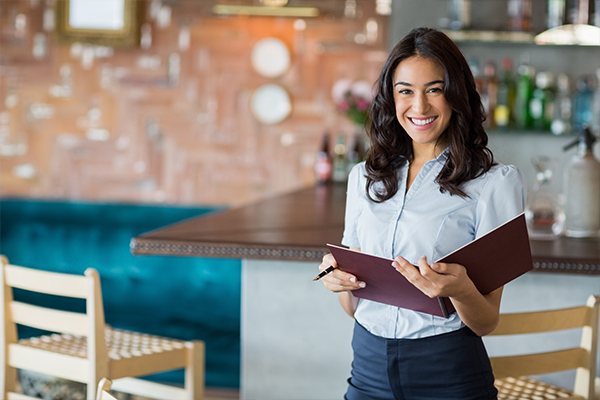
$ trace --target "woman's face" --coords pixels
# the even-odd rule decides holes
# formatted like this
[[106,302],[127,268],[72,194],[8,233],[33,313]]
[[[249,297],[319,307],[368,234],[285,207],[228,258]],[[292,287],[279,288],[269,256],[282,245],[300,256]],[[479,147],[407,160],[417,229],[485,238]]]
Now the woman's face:
[[394,74],[394,96],[397,119],[413,141],[413,147],[421,145],[427,147],[432,146],[434,150],[436,142],[448,126],[452,115],[452,110],[444,96],[444,71],[439,65],[427,58],[413,56],[402,61],[398,66]]

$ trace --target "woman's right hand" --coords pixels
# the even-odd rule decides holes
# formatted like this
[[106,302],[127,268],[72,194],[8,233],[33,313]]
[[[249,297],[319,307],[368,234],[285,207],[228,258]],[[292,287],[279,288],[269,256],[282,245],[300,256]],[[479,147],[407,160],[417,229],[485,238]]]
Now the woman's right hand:
[[332,255],[333,254],[326,254],[323,258],[322,262],[319,266],[319,272],[323,271],[330,266],[334,266],[335,269],[320,279],[326,288],[332,292],[336,293],[354,290],[366,287],[365,282],[357,281],[356,276],[338,269],[337,263]]

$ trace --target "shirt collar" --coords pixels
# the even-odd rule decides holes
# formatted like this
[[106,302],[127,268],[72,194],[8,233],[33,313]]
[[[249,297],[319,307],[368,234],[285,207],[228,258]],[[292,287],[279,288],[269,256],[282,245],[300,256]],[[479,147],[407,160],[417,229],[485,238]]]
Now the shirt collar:
[[449,147],[447,147],[437,156],[436,161],[443,163],[448,159],[449,155]]

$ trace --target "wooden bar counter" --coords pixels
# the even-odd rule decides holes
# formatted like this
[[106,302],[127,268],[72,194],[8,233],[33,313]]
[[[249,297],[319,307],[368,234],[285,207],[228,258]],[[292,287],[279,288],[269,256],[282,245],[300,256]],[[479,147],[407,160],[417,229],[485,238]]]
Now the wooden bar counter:
[[[135,254],[233,258],[242,259],[241,328],[241,398],[248,400],[312,400],[343,398],[349,376],[352,356],[350,344],[354,321],[342,311],[335,295],[324,289],[321,283],[311,281],[318,271],[317,267],[326,251],[326,243],[339,244],[342,238],[346,187],[341,183],[303,189],[248,205],[190,219],[132,238],[131,250]],[[589,294],[600,294],[600,242],[596,239],[573,239],[560,237],[549,241],[534,240],[530,241],[535,269],[505,286],[501,311],[508,312],[576,306],[584,303]],[[516,341],[507,343],[485,338],[490,355],[497,355],[508,348],[514,350],[534,348],[538,344]],[[548,338],[560,348],[577,332],[570,332],[565,336]],[[550,378],[549,382],[569,386],[569,376],[558,375]]]
[[[341,240],[343,229],[346,187],[341,183],[304,189],[288,194],[264,200],[254,204],[192,219],[140,235],[131,241],[132,253],[140,254],[263,259],[310,261],[320,261],[327,250],[325,244],[330,243],[338,244]],[[592,274],[600,274],[600,241],[596,239],[576,239],[561,237],[552,240],[530,240],[535,271]]]

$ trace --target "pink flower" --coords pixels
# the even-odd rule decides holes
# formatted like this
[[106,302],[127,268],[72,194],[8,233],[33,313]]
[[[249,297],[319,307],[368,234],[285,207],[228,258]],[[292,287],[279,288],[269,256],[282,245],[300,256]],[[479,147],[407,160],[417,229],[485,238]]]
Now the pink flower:
[[367,110],[369,103],[363,99],[357,99],[356,102],[356,106],[358,110],[363,111]]
[[368,118],[368,111],[370,104],[373,100],[372,86],[364,80],[354,81],[354,82],[349,79],[340,79],[334,83],[331,92],[332,97],[338,109],[342,112],[355,123],[362,126]]

